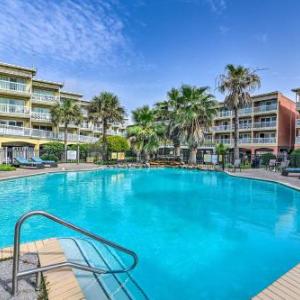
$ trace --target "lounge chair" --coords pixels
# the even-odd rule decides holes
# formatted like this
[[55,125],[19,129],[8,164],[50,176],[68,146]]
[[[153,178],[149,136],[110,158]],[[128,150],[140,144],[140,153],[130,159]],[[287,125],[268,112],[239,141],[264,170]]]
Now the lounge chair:
[[21,157],[17,157],[15,158],[16,164],[16,165],[21,167],[36,168],[44,168],[44,165],[41,163],[29,161],[26,159]]
[[290,172],[291,173],[300,173],[300,168],[293,168],[289,167],[291,168],[286,168],[282,169],[281,175],[282,174],[284,176],[288,176]]
[[30,159],[34,162],[43,164],[46,167],[57,167],[57,163],[55,161],[51,160],[44,160],[39,157],[33,157]]
[[266,164],[266,169],[276,171],[276,159],[270,159],[267,165]]

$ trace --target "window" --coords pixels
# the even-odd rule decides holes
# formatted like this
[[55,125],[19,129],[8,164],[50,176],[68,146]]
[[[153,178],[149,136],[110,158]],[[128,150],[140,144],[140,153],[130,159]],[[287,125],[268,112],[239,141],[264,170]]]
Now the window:
[[23,125],[24,125],[22,121],[10,120],[0,120],[0,124],[2,125],[6,125],[13,126],[23,127]]

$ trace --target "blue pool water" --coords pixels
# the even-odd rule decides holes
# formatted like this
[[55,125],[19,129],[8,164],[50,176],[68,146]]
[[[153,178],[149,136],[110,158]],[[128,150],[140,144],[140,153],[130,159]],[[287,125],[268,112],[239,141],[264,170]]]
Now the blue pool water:
[[[231,177],[223,173],[191,171],[172,169],[138,170],[114,170],[53,174],[0,182],[0,246],[12,245],[14,223],[22,213],[35,209],[46,210],[134,250],[139,254],[140,262],[133,274],[151,299],[248,299],[300,261],[300,193],[277,184]],[[40,218],[36,218],[25,223],[22,237],[22,241],[45,238],[51,236],[70,236],[70,231]]]

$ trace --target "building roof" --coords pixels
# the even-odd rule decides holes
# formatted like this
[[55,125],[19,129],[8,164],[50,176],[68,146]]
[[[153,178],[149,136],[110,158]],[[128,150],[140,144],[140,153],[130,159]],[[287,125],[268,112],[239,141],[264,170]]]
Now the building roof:
[[9,68],[21,70],[26,71],[33,73],[34,76],[36,73],[36,68],[23,67],[21,66],[10,64],[2,62],[0,62],[0,66]]
[[296,93],[299,92],[300,92],[300,87],[299,88],[295,88],[291,90]]
[[47,80],[38,79],[34,78],[33,81],[34,82],[40,83],[44,83],[57,86],[59,87],[63,87],[64,84],[60,82],[49,81]]

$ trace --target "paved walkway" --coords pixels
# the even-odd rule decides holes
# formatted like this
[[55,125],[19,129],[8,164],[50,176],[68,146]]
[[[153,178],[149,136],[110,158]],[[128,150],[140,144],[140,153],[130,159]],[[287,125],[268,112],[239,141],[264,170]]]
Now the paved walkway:
[[0,171],[0,180],[3,179],[9,179],[33,175],[42,174],[54,172],[75,171],[90,170],[94,170],[103,168],[103,166],[96,165],[92,163],[82,163],[78,164],[74,163],[62,163],[58,165],[58,167],[39,169],[32,169],[18,168],[14,171]]
[[239,176],[257,179],[268,180],[269,180],[284,184],[290,187],[292,187],[300,190],[300,183],[299,174],[289,174],[289,176],[282,176],[280,172],[276,172],[270,171],[263,169],[245,169],[247,170],[242,170],[242,172],[237,171],[234,173],[228,172],[228,174],[230,174],[234,176]]

